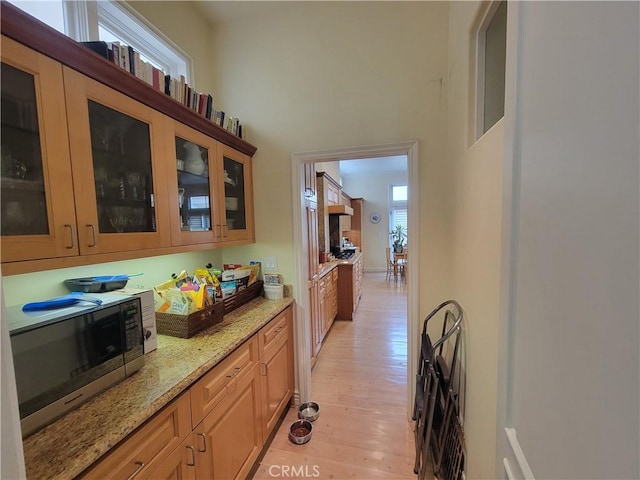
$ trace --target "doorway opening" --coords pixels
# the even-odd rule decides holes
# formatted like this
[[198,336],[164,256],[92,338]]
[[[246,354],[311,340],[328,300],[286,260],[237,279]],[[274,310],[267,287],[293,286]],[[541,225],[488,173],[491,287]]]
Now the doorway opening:
[[[410,194],[408,200],[408,224],[416,227],[408,231],[408,243],[418,246],[420,242],[418,224],[419,213],[418,168],[418,147],[416,140],[389,144],[296,153],[292,154],[292,189],[294,193],[293,216],[296,285],[299,286],[294,293],[297,308],[296,351],[296,371],[299,401],[311,400],[311,362],[309,349],[311,344],[310,307],[307,288],[309,276],[309,266],[307,261],[309,253],[309,244],[307,234],[307,217],[305,213],[305,164],[353,160],[352,164],[367,159],[373,162],[385,157],[406,156],[407,174],[407,183]],[[420,263],[419,248],[414,248],[408,267],[407,323],[408,351],[407,383],[409,387],[406,402],[408,415],[410,415],[414,392],[413,380],[417,361],[417,353],[412,341],[419,329],[417,293],[419,289],[417,271]],[[388,230],[385,231],[383,241],[388,243]],[[363,216],[363,222],[369,222],[369,216]],[[388,189],[380,194],[386,197]]]

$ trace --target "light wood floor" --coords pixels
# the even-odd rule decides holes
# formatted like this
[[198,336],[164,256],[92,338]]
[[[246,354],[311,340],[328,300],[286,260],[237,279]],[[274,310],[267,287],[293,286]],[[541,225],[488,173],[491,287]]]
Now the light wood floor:
[[406,289],[404,282],[386,282],[384,272],[364,275],[363,294],[354,322],[336,321],[328,334],[312,373],[312,399],[320,405],[320,417],[314,422],[312,439],[306,445],[294,445],[288,441],[288,427],[296,418],[296,409],[290,410],[256,472],[254,479],[289,478],[351,479],[413,479],[414,445],[412,425],[408,420],[406,405],[407,386]]

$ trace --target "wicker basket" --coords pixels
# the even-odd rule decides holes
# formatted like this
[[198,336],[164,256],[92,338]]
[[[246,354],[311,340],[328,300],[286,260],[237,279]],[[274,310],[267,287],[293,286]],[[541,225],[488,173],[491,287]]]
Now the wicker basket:
[[235,294],[228,297],[223,300],[224,306],[224,313],[226,314],[234,310],[244,304],[260,296],[263,286],[263,281],[257,281],[245,289],[240,291]]
[[207,328],[221,322],[223,318],[225,307],[223,303],[217,303],[212,306],[206,307],[198,311],[192,313],[186,316],[184,315],[161,313],[156,313],[157,332],[160,334],[183,338],[189,338]]

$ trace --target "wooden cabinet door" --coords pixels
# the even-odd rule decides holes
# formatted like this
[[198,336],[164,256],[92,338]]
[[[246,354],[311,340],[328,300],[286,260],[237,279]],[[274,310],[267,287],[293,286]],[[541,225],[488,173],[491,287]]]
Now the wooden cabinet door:
[[238,380],[234,393],[229,395],[207,415],[194,431],[198,441],[197,446],[196,475],[200,479],[245,479],[250,471],[262,448],[263,442],[259,366],[255,365],[251,373]]
[[276,424],[280,415],[291,397],[294,387],[293,334],[293,310],[289,307],[260,331],[260,341],[262,337],[262,332],[271,332],[272,336],[265,347],[260,359],[261,367],[262,410],[263,420],[263,432],[265,441]]
[[233,395],[237,388],[237,384],[243,376],[251,375],[258,362],[258,342],[255,337],[245,342],[196,382],[190,389],[192,424],[194,428],[210,412],[217,406]]
[[2,262],[73,256],[79,253],[70,160],[62,70],[62,65],[17,43],[2,35],[1,68],[2,97],[1,158],[0,213],[2,242],[1,255]]
[[308,256],[308,278],[311,279],[317,276],[320,267],[319,260],[318,226],[318,212],[317,203],[309,201],[307,201],[305,205],[305,209],[307,228]]
[[328,308],[327,297],[327,275],[320,280],[319,294],[319,311],[320,317],[319,321],[321,342],[323,340],[327,332],[328,317],[328,313],[327,306]]
[[311,356],[312,364],[315,363],[316,358],[320,350],[322,342],[322,332],[320,315],[319,294],[319,286],[317,280],[312,280],[309,289],[310,320],[311,334]]
[[251,158],[223,144],[219,144],[218,153],[219,184],[220,218],[221,223],[213,226],[217,241],[233,244],[240,244],[255,241],[253,202],[253,191]]
[[80,251],[84,255],[164,247],[171,245],[167,184],[165,174],[167,161],[176,161],[166,150],[166,137],[165,116],[110,88],[64,66],[63,70],[69,130],[69,138]]
[[147,474],[139,477],[142,480],[146,479],[153,480],[196,480],[196,441],[193,435],[189,435],[177,448],[167,455],[161,463]]
[[169,143],[166,147],[168,152],[175,152],[175,160],[167,163],[166,173],[170,216],[172,245],[176,246],[209,243],[222,240],[219,227],[217,233],[214,227],[222,224],[222,216],[221,212],[224,207],[221,203],[220,186],[217,150],[217,141],[191,128],[166,118],[168,129],[166,139]]

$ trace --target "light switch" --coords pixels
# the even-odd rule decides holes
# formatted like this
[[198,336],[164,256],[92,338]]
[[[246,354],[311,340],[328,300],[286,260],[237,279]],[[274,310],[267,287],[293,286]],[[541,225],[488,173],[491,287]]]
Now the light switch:
[[263,266],[265,271],[270,271],[274,272],[278,270],[277,259],[276,257],[265,257],[263,262]]

